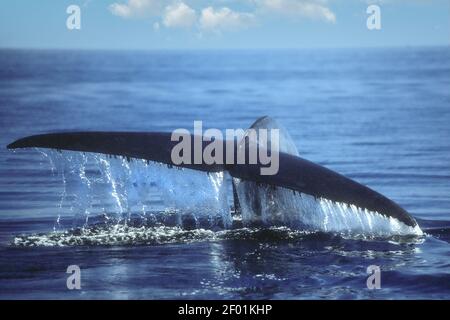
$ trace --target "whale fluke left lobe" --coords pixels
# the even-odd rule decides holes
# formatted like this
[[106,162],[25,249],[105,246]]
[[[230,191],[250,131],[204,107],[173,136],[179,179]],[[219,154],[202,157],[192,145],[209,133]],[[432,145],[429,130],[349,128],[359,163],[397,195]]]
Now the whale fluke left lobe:
[[[173,148],[179,141],[171,141],[171,133],[165,132],[115,132],[93,131],[91,132],[79,132],[53,133],[29,136],[15,141],[7,146],[8,149],[27,148],[31,147],[73,151],[98,153],[121,156],[128,158],[142,159],[176,166],[171,159],[171,153]],[[192,152],[190,164],[183,163],[177,166],[203,171],[214,172],[226,170],[223,164],[208,164],[204,162],[195,165]],[[190,134],[190,138],[192,145],[194,140],[194,136]],[[207,143],[203,141],[203,149]]]

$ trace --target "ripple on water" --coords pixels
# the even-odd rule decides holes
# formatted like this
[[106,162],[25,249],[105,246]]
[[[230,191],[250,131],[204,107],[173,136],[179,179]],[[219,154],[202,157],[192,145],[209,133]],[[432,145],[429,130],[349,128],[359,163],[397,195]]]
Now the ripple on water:
[[[158,245],[174,243],[188,243],[204,241],[240,240],[274,243],[282,241],[289,242],[311,241],[338,242],[343,239],[370,241],[379,240],[379,237],[339,233],[325,233],[320,231],[300,230],[295,230],[285,227],[251,228],[241,228],[215,231],[201,228],[188,230],[179,227],[159,226],[131,226],[120,224],[111,225],[91,226],[54,232],[19,235],[15,237],[10,245],[18,247],[53,247],[76,246],[111,246],[144,245]],[[424,237],[412,236],[396,236],[382,239],[383,241],[387,240],[391,243],[420,243]]]

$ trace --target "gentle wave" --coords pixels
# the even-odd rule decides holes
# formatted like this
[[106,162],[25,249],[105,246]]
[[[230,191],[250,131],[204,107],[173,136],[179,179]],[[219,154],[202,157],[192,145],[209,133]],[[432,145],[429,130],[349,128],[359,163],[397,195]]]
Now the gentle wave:
[[216,231],[205,229],[186,230],[179,227],[157,226],[132,226],[117,224],[107,226],[103,225],[72,229],[64,231],[55,231],[46,233],[19,235],[14,238],[10,245],[20,247],[54,247],[77,246],[111,246],[144,245],[158,245],[176,243],[188,243],[206,241],[239,240],[266,242],[272,243],[282,241],[294,242],[312,240],[322,242],[328,240],[342,239],[371,241],[376,240],[390,241],[396,243],[420,243],[424,237],[414,236],[394,236],[387,238],[374,237],[362,235],[354,235],[342,233],[326,233],[318,231],[300,230],[295,230],[285,227],[254,228],[242,228]]

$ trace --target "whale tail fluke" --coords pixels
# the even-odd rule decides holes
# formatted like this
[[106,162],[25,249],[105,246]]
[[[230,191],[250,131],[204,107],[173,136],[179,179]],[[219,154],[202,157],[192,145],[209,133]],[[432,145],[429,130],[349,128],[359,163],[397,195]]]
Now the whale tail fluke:
[[[290,138],[282,138],[279,147],[279,171],[273,175],[261,175],[262,166],[258,164],[227,164],[214,163],[209,164],[202,158],[200,163],[195,163],[194,152],[190,154],[191,160],[176,165],[172,160],[172,151],[179,141],[173,141],[171,133],[163,132],[77,132],[53,133],[30,136],[18,140],[8,145],[8,149],[27,148],[32,147],[74,151],[100,153],[115,156],[120,156],[130,159],[134,158],[208,172],[228,171],[233,178],[288,189],[317,198],[321,198],[379,213],[389,218],[394,218],[411,227],[417,226],[416,220],[397,204],[388,198],[369,188],[326,168],[299,157],[295,145]],[[251,127],[273,129],[277,126],[269,117],[261,117]],[[195,150],[194,140],[195,136],[187,134],[183,137],[192,143],[191,150]],[[203,150],[210,142],[200,137]],[[234,156],[241,144],[234,140]],[[288,135],[286,131],[280,130],[282,135]],[[235,203],[235,207],[239,208],[239,203]]]

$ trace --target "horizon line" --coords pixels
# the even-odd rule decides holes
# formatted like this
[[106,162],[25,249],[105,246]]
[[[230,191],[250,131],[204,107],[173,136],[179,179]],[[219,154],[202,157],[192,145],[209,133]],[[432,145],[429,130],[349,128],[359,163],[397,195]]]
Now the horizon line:
[[88,51],[108,51],[123,52],[130,51],[141,52],[164,51],[289,51],[312,50],[336,50],[343,49],[341,50],[352,49],[396,49],[419,48],[450,48],[450,43],[448,44],[424,44],[422,45],[418,44],[410,45],[381,45],[345,46],[336,46],[296,47],[257,47],[253,48],[249,47],[220,47],[216,48],[212,47],[198,48],[184,48],[178,47],[144,48],[106,48],[60,47],[0,47],[0,51]]

